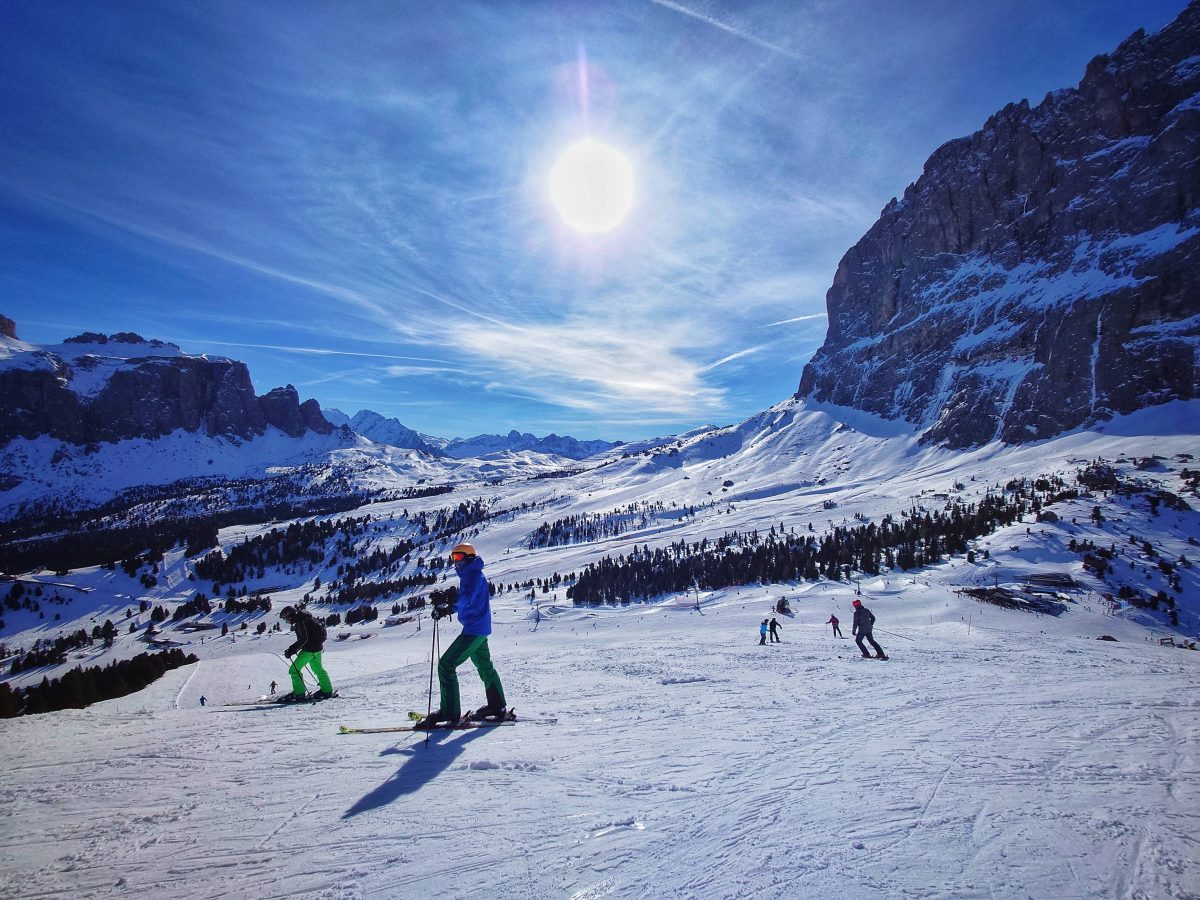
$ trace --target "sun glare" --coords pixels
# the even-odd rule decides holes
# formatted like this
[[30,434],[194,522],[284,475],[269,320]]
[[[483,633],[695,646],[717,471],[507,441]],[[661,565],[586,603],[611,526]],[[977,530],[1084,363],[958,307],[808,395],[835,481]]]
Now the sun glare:
[[624,220],[633,203],[633,169],[627,158],[615,148],[588,137],[572,145],[558,158],[549,175],[550,197],[562,218],[569,226],[581,232],[591,234],[611,231]]

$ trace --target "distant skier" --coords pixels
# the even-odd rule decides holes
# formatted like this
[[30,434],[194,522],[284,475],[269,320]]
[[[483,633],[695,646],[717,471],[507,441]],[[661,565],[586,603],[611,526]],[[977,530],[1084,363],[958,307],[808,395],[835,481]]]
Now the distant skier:
[[772,642],[780,642],[779,633],[780,626],[776,618],[772,617],[769,624],[770,634]]
[[457,602],[452,609],[446,600],[436,601],[430,615],[436,620],[456,613],[463,630],[438,660],[440,706],[414,726],[422,731],[443,723],[457,723],[461,717],[461,699],[457,668],[470,659],[475,666],[484,685],[487,703],[473,714],[474,719],[502,720],[508,711],[500,678],[491,660],[488,640],[491,630],[490,588],[483,574],[484,562],[471,544],[461,543],[453,548],[450,557],[460,581]]
[[270,694],[273,695],[276,693],[277,687],[277,683],[273,680],[270,684]]
[[326,628],[309,613],[291,606],[285,606],[280,612],[280,618],[289,623],[298,638],[283,652],[286,657],[296,656],[289,669],[292,686],[292,693],[281,698],[281,702],[297,702],[307,699],[302,670],[307,666],[317,679],[319,690],[315,695],[315,699],[326,699],[334,695],[330,679],[322,664],[323,645],[326,637]]
[[844,636],[840,630],[839,623],[839,619],[832,613],[830,618],[826,624],[831,624],[834,637],[843,638]]
[[768,631],[768,619],[763,619],[760,628],[760,645],[765,645],[767,641],[766,642]]
[[202,695],[201,695],[199,699],[200,704],[202,707],[205,706],[207,701],[206,696]]
[[852,603],[854,614],[851,633],[857,635],[856,642],[864,658],[871,658],[871,654],[867,651],[864,645],[864,640],[870,643],[876,652],[874,658],[881,659],[888,659],[882,648],[874,639],[872,633],[875,617],[859,600],[855,599]]

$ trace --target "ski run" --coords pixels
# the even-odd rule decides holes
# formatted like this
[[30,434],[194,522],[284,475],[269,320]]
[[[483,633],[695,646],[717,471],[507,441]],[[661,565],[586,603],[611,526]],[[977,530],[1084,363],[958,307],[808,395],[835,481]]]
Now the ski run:
[[[736,585],[624,605],[574,606],[562,595],[497,594],[490,650],[518,719],[508,727],[344,735],[338,728],[411,728],[408,710],[428,704],[432,626],[428,619],[332,628],[324,663],[341,695],[333,702],[280,706],[259,702],[273,680],[285,687],[287,632],[185,641],[201,662],[173,670],[141,692],[86,708],[2,721],[0,897],[629,898],[1180,898],[1200,896],[1200,654],[1175,646],[1196,635],[1197,567],[1185,569],[1179,629],[1146,611],[1112,608],[1066,544],[1071,537],[1123,543],[1131,532],[1196,561],[1197,515],[1098,495],[1056,506],[1057,524],[1026,519],[972,542],[977,557],[848,580]],[[779,442],[663,470],[636,461],[593,478],[522,482],[491,488],[510,507],[556,493],[563,513],[610,509],[643,498],[698,502],[726,477],[737,486],[704,520],[652,523],[648,532],[550,550],[522,549],[520,537],[549,513],[499,521],[474,537],[493,579],[510,582],[570,569],[631,547],[742,530],[887,515],[958,482],[967,494],[1014,477],[1033,477],[1102,456],[1126,473],[1179,492],[1179,457],[1196,448],[1170,424],[1196,415],[1192,405],[1113,427],[1110,435],[1075,435],[1034,447],[952,454],[829,427],[826,442],[847,448],[826,474]],[[1044,571],[1071,574],[1081,586],[1059,593],[1062,615],[1046,615],[977,602],[963,588],[1013,585]],[[877,616],[875,635],[891,661],[862,660],[850,636],[851,604],[857,597]],[[79,594],[84,623],[122,611],[125,603]],[[476,674],[461,668],[464,709],[484,702]],[[89,650],[95,665],[142,647],[122,632],[113,651]],[[759,645],[759,624],[775,614],[782,642]],[[96,570],[60,577],[95,586],[120,575]],[[298,598],[307,585],[275,592],[275,609]],[[38,627],[13,615],[5,639]],[[1163,463],[1139,470],[1134,459],[1154,455]],[[772,613],[779,598],[788,598],[792,615]],[[833,613],[841,620],[842,640],[825,623]],[[458,626],[441,622],[443,649]]]

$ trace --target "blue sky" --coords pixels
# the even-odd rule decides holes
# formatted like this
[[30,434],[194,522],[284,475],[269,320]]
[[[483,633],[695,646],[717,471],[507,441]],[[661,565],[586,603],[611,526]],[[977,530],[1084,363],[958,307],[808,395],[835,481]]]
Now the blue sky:
[[[628,440],[737,421],[790,395],[825,333],[824,296],[839,260],[942,142],[972,132],[1004,104],[1077,83],[1088,60],[1141,27],[1157,31],[1185,6],[1184,0],[976,0],[724,2],[149,2],[0,0],[0,312],[15,320],[21,338],[45,345],[83,331],[132,331],[247,362],[259,393],[283,383],[351,414],[365,407],[446,438],[511,430]],[[586,133],[625,152],[634,167],[635,203],[626,221],[606,235],[580,235],[565,225],[548,197],[548,173],[560,151]]]

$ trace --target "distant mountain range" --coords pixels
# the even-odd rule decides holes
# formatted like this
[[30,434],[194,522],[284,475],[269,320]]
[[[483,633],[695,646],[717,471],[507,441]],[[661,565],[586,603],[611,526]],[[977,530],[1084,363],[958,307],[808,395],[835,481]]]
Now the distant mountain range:
[[580,460],[617,447],[622,443],[599,440],[582,441],[569,436],[560,436],[552,433],[542,438],[512,430],[507,435],[483,434],[474,437],[449,439],[422,434],[404,425],[396,418],[386,418],[370,410],[361,411],[351,418],[339,410],[325,410],[326,417],[335,424],[345,425],[358,434],[375,442],[457,459],[480,457],[499,452],[529,451]]
[[481,435],[465,439],[448,439],[421,434],[397,421],[365,409],[351,418],[335,408],[324,412],[316,400],[301,401],[292,384],[256,396],[246,364],[220,356],[186,354],[176,345],[130,333],[113,334],[84,333],[53,346],[41,347],[18,340],[15,322],[0,315],[0,447],[15,438],[35,439],[43,436],[83,447],[134,439],[156,440],[178,430],[215,437],[245,440],[263,436],[271,426],[295,439],[307,434],[330,435],[339,427],[375,442],[402,449],[413,449],[434,457],[464,459],[502,452],[526,451],[582,459],[618,446],[620,442],[588,441],[552,434],[540,438],[513,430],[507,435]]

